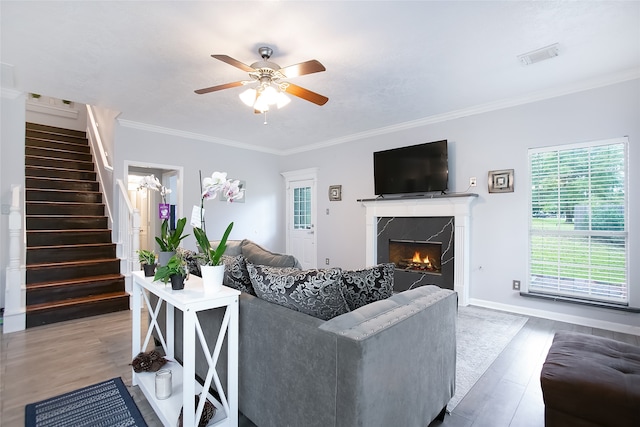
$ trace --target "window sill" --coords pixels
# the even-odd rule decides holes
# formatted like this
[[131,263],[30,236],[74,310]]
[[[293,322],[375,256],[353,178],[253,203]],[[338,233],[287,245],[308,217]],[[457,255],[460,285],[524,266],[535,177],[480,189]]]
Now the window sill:
[[601,308],[605,308],[634,313],[640,313],[640,308],[636,308],[618,304],[582,299],[560,296],[529,292],[520,292],[520,295],[524,297],[542,299],[556,301],[569,303],[583,305]]

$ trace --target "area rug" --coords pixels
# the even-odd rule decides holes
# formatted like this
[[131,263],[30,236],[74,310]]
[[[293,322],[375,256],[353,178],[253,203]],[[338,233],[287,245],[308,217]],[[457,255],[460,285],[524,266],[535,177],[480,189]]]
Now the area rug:
[[25,409],[25,427],[112,427],[116,426],[141,427],[147,426],[140,412],[128,391],[121,378],[114,378],[110,380],[38,402],[27,405]]
[[472,306],[459,307],[457,323],[457,348],[456,387],[455,394],[447,406],[449,413],[453,410],[500,354],[527,321],[526,317],[511,314]]

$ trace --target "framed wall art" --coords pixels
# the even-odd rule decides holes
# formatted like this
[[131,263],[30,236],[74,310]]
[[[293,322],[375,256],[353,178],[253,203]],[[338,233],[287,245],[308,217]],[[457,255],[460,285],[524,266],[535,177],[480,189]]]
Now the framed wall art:
[[340,185],[333,185],[329,186],[329,200],[332,201],[341,201],[341,194],[342,186]]
[[514,169],[507,169],[505,170],[497,170],[488,172],[488,189],[489,193],[497,193],[514,192]]

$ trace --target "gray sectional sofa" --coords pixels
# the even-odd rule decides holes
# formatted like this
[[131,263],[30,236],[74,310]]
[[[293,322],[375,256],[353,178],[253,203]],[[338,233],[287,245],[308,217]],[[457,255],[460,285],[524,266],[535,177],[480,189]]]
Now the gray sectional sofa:
[[[239,354],[239,410],[259,427],[306,426],[383,426],[424,427],[437,417],[442,417],[455,388],[457,294],[431,285],[392,295],[326,320],[270,302],[243,291],[240,297]],[[201,314],[200,321],[208,340],[214,343],[222,318],[222,311],[211,310]],[[176,313],[176,357],[182,358],[182,317]],[[296,258],[278,258],[276,254],[267,251],[274,265],[297,263]],[[196,354],[196,372],[202,376],[208,371],[202,354]],[[231,258],[243,253],[241,241],[238,245],[232,243],[227,253]],[[223,385],[226,372],[226,361],[223,357],[218,366]]]

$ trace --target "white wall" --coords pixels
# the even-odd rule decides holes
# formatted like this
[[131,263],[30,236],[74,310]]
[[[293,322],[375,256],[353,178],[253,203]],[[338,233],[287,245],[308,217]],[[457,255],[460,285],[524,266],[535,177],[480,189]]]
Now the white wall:
[[[115,134],[115,154],[114,171],[115,177],[126,181],[125,161],[136,164],[149,163],[157,165],[163,165],[165,169],[184,167],[183,208],[182,216],[190,217],[193,206],[200,205],[199,169],[203,176],[209,176],[215,171],[228,172],[228,178],[244,180],[247,186],[245,203],[226,203],[216,200],[205,201],[204,206],[206,213],[205,218],[208,237],[212,240],[219,240],[230,221],[234,221],[234,227],[229,239],[241,239],[248,238],[274,251],[281,252],[285,251],[284,206],[284,181],[278,172],[276,156],[202,141],[146,131],[118,125]],[[184,240],[184,247],[194,250],[197,246],[190,226],[186,226],[187,232],[192,235]]]
[[85,131],[87,118],[85,105],[74,102],[68,105],[63,103],[62,100],[46,96],[42,96],[41,98],[33,99],[27,97],[26,106],[27,112],[25,121],[73,130]]
[[[640,180],[640,79],[510,108],[374,137],[307,153],[288,156],[280,160],[280,169],[285,170],[318,167],[319,186],[318,259],[330,258],[332,265],[354,268],[365,266],[365,226],[364,209],[355,199],[373,197],[373,176],[372,153],[378,150],[444,139],[449,141],[450,192],[463,192],[468,188],[469,177],[478,177],[478,187],[472,190],[480,195],[472,207],[471,234],[471,261],[472,271],[470,295],[474,303],[536,315],[551,315],[558,319],[582,322],[592,319],[602,326],[609,322],[635,327],[635,333],[640,333],[640,316],[615,310],[594,308],[522,297],[510,289],[513,278],[526,282],[527,262],[527,148],[629,136],[629,252],[636,257],[640,247],[640,199],[637,186]],[[491,170],[515,168],[515,193],[487,194],[487,172]],[[629,280],[634,306],[640,307],[640,266],[631,259],[629,265]],[[326,194],[329,185],[343,184],[343,201],[330,203]]]
[[25,95],[15,91],[2,89],[0,116],[0,199],[2,208],[0,218],[0,307],[4,307],[6,271],[9,259],[8,248],[9,243],[8,236],[8,215],[12,196],[11,189],[13,184],[21,185],[21,204],[24,200],[24,186],[25,178],[24,157],[25,129]]

